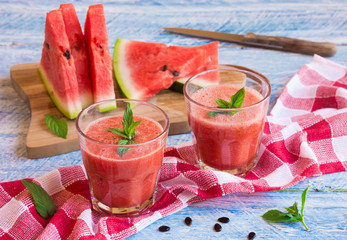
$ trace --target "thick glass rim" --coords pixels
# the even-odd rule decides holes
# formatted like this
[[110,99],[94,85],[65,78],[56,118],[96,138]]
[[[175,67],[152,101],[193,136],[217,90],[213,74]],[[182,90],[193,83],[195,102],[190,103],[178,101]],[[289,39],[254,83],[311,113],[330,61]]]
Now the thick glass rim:
[[[239,111],[253,108],[266,101],[270,98],[271,94],[271,86],[270,82],[267,78],[256,73],[251,71],[237,68],[233,67],[224,67],[226,68],[221,68],[213,69],[201,72],[189,78],[185,83],[183,87],[183,93],[186,98],[191,102],[203,108],[209,109],[211,111],[234,111],[239,110]],[[196,101],[192,99],[188,93],[187,92],[187,88],[188,84],[195,80],[198,76],[214,71],[235,71],[240,72],[246,74],[246,76],[250,75],[258,79],[259,79],[263,82],[268,86],[268,90],[267,94],[263,97],[263,99],[258,102],[248,106],[237,108],[220,108],[207,106]]]
[[152,107],[162,113],[164,117],[166,124],[165,128],[163,128],[163,131],[157,136],[156,137],[145,142],[131,144],[132,148],[133,147],[143,146],[156,141],[157,140],[161,138],[168,132],[170,124],[170,121],[168,115],[159,107],[151,103],[139,100],[134,99],[118,98],[116,99],[111,99],[98,102],[91,105],[81,111],[78,115],[75,122],[76,128],[78,133],[82,136],[90,141],[94,142],[98,144],[113,147],[128,147],[131,145],[117,144],[107,143],[99,141],[88,136],[83,132],[79,126],[79,121],[83,113],[84,113],[93,108],[97,106],[105,103],[118,101],[121,102],[121,101],[126,102],[134,102],[146,105]]

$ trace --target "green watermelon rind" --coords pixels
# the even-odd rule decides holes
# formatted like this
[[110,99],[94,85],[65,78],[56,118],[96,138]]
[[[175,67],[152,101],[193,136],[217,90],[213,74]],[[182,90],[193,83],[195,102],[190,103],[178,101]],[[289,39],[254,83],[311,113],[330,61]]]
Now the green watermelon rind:
[[121,96],[130,99],[141,99],[143,94],[144,93],[134,87],[131,89],[132,86],[134,86],[133,81],[130,76],[131,75],[127,76],[127,70],[128,72],[127,66],[124,65],[125,61],[121,59],[121,55],[123,54],[125,50],[125,46],[124,46],[127,42],[132,40],[122,39],[118,38],[115,43],[114,47],[113,58],[113,70],[116,81],[118,85],[119,92]]
[[113,102],[107,103],[103,103],[98,107],[98,111],[101,112],[107,112],[113,110],[117,108],[116,102],[114,100]]
[[121,39],[117,39],[115,45],[114,44],[113,61],[113,69],[115,78],[121,92],[120,94],[127,98],[132,98],[132,95],[130,89],[128,89],[126,85],[122,75],[121,76],[122,69],[120,69],[120,56],[122,44],[125,42]]
[[[185,82],[189,80],[189,78],[185,78],[183,79],[179,79],[174,82],[170,87],[169,89],[176,92],[183,93],[183,89]],[[214,84],[214,83],[207,80],[197,80],[196,82],[195,80],[195,85],[199,87],[206,87]]]
[[80,113],[81,109],[78,108],[74,111],[67,111],[56,96],[51,94],[53,92],[54,92],[48,81],[44,70],[40,67],[38,69],[38,73],[41,80],[43,84],[46,89],[48,94],[55,105],[60,112],[62,112],[63,115],[70,119],[75,119],[78,115]]

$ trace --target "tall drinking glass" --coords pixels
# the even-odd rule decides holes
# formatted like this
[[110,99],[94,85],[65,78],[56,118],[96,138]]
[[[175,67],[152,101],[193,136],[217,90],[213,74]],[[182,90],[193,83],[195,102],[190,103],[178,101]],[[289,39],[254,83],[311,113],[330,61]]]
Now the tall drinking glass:
[[[80,147],[83,162],[88,178],[92,199],[93,208],[97,210],[116,215],[120,217],[137,216],[153,205],[158,177],[162,162],[169,126],[169,120],[167,114],[158,107],[150,103],[128,99],[117,99],[104,101],[90,106],[82,111],[77,118],[76,125],[79,137]],[[124,129],[122,123],[124,113],[127,105],[131,106],[133,114],[134,121],[141,121],[135,129],[134,143],[125,143],[121,141],[125,138],[106,129]],[[109,105],[113,102],[116,102],[117,108],[106,112],[100,112],[100,105]]]
[[[243,175],[256,165],[258,148],[262,136],[265,116],[267,112],[271,90],[270,82],[266,77],[250,70],[230,67],[229,68],[217,69],[206,71],[198,74],[189,79],[184,86],[184,94],[187,108],[188,118],[193,140],[199,160],[199,165],[201,168],[221,170],[237,175]],[[206,79],[215,79],[217,83],[208,86],[204,85]],[[242,87],[244,90],[244,99],[242,99],[242,105],[238,106],[235,101],[240,101],[241,97]],[[224,102],[216,99],[222,99]]]

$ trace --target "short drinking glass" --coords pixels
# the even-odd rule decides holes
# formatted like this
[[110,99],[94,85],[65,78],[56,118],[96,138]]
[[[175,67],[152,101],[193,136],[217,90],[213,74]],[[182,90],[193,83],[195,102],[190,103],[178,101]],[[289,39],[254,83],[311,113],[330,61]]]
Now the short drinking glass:
[[[169,119],[165,112],[158,107],[149,103],[136,100],[126,99],[119,99],[115,100],[109,100],[94,104],[83,110],[79,115],[76,121],[76,126],[78,133],[83,163],[87,174],[91,192],[93,208],[97,210],[123,217],[136,216],[142,213],[153,205],[158,177],[162,162],[169,126]],[[141,121],[135,128],[134,142],[124,142],[124,137],[106,129],[116,128],[124,130],[123,117],[127,105],[131,108],[133,115],[134,122]],[[100,111],[100,106],[111,105],[116,102],[117,108],[106,112]]]
[[[221,170],[237,175],[245,175],[249,170],[255,166],[259,144],[262,136],[265,117],[267,113],[271,91],[270,81],[264,76],[246,68],[228,67],[229,68],[216,69],[203,72],[194,76],[187,81],[184,86],[184,93],[187,109],[189,123],[191,130],[193,142],[195,146],[199,161],[198,165],[202,168]],[[206,86],[206,79],[215,79],[217,83]]]

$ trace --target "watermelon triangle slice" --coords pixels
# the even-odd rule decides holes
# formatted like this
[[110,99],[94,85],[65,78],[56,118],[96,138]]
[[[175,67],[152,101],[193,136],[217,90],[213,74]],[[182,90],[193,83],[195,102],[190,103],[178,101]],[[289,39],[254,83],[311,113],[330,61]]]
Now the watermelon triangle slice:
[[[113,67],[116,80],[122,93],[126,97],[145,101],[152,97],[161,90],[169,88],[175,81],[180,81],[182,85],[186,80],[197,72],[218,67],[218,42],[216,42],[202,46],[194,47],[169,46],[162,43],[154,43],[123,39],[118,39],[115,44],[113,56]],[[203,80],[210,83],[219,81],[219,77],[211,76],[211,78]]]
[[[219,69],[218,48],[219,44],[218,40],[210,43],[192,48],[196,48],[205,51],[206,57],[204,63],[199,65],[192,68],[190,73],[187,73],[187,76],[179,79],[174,82],[170,87],[171,90],[177,91],[183,93],[183,86],[186,81],[191,77],[201,72],[213,69]],[[212,72],[201,76],[194,82],[200,86],[207,86],[211,84],[215,84],[219,82],[220,79],[217,71]],[[181,48],[183,47],[178,47]]]
[[68,118],[75,119],[82,108],[79,96],[78,84],[76,76],[76,70],[73,56],[72,56],[69,42],[61,10],[54,10],[47,13],[45,27],[45,40],[43,45],[41,61],[40,60],[39,73],[40,77],[52,100],[58,109]]
[[[108,37],[104,12],[102,3],[89,6],[84,27],[85,39],[89,62],[89,65],[92,83],[94,102],[98,102],[109,99],[115,99],[115,94],[113,77],[112,66],[112,58],[108,46]],[[116,108],[115,101],[108,104],[103,104],[99,111],[107,111]]]
[[91,82],[89,74],[88,61],[84,38],[79,20],[78,19],[75,9],[72,3],[67,4],[61,4],[60,7],[63,16],[65,27],[66,32],[68,37],[71,50],[71,54],[74,60],[76,70],[76,74],[78,85],[80,100],[83,108],[85,108],[92,104],[93,104],[93,96]]

